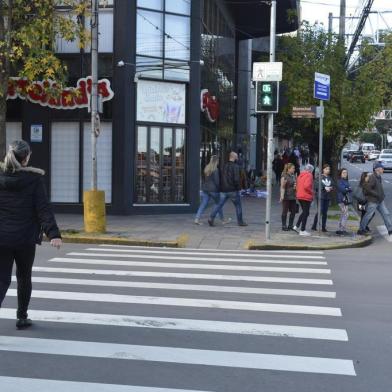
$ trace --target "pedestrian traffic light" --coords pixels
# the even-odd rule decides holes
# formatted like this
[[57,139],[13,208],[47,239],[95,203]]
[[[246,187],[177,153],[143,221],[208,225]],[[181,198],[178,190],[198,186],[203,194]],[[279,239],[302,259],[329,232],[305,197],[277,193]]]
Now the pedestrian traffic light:
[[277,113],[279,109],[279,82],[256,82],[256,98],[255,113]]

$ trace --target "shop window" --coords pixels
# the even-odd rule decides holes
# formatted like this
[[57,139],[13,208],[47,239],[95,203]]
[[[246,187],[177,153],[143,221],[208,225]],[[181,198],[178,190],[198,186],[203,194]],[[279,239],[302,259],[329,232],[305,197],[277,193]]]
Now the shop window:
[[191,0],[165,0],[165,8],[167,12],[169,12],[186,15],[190,15],[191,9]]
[[185,190],[184,186],[185,182],[185,130],[182,128],[177,128],[175,131],[175,138],[176,136],[175,145],[175,202],[185,202]]
[[173,80],[189,81],[190,75],[189,67],[190,51],[190,1],[184,0],[179,0],[173,1],[164,0],[160,1],[138,1],[138,7],[142,7],[137,10],[137,44],[136,75],[139,77],[146,77]]
[[[113,26],[114,24],[113,9],[100,8],[99,15],[99,36],[98,49],[99,53],[113,53]],[[86,29],[90,29],[91,18],[86,16],[85,23]],[[90,52],[91,48],[90,43],[88,40],[85,50],[86,52]]]
[[157,57],[163,57],[163,37],[162,33],[163,29],[163,15],[162,13],[146,11],[142,10],[138,10],[137,15],[137,55],[143,55]]
[[159,10],[163,10],[163,0],[137,0],[137,6],[140,7],[151,9]]
[[80,153],[79,148],[79,122],[53,122],[51,129],[51,201],[62,203],[79,203],[79,157]]
[[185,202],[185,129],[183,128],[138,126],[137,131],[136,175],[136,203],[146,204],[172,204]]
[[22,123],[20,122],[7,122],[6,125],[6,145],[8,150],[8,147],[13,141],[22,139]]
[[[97,159],[98,181],[98,190],[105,190],[105,199],[106,203],[111,203],[112,195],[112,124],[108,122],[101,122],[101,133],[97,140]],[[91,189],[92,166],[91,155],[91,123],[84,123],[83,162],[83,189],[87,190]]]
[[165,17],[165,31],[167,35],[165,38],[165,57],[175,59],[188,61],[190,54],[190,25],[189,18],[181,16],[166,14]]

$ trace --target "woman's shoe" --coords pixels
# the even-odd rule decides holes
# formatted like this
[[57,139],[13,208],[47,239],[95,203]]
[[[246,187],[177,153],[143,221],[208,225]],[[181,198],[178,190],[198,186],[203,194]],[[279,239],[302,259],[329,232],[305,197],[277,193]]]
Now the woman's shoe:
[[32,326],[32,320],[27,318],[20,318],[22,319],[17,319],[16,324],[16,328],[19,330],[28,328]]
[[229,218],[221,220],[222,224],[225,225],[231,222],[232,220],[232,218]]

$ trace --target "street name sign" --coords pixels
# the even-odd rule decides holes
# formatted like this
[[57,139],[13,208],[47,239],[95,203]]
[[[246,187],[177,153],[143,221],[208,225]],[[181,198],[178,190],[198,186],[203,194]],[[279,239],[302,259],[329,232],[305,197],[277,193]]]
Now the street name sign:
[[317,72],[315,73],[314,88],[314,98],[317,99],[325,101],[329,101],[330,99],[330,76],[325,74],[322,74]]
[[324,115],[323,114],[323,110],[324,109],[319,106],[311,106],[307,107],[293,107],[292,112],[292,118],[301,118],[314,119],[319,118]]
[[278,82],[282,81],[283,62],[257,62],[253,64],[253,68],[252,79],[255,81],[263,81]]

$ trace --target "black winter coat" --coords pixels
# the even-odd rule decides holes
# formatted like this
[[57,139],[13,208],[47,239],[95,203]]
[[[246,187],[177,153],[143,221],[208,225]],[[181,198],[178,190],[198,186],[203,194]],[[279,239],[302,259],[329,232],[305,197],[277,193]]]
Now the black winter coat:
[[220,191],[220,178],[219,171],[217,168],[210,176],[206,176],[203,183],[202,189],[204,192],[208,192],[217,193]]
[[13,173],[5,172],[2,166],[0,166],[0,247],[17,247],[25,245],[40,244],[42,239],[42,232],[44,232],[49,239],[62,238],[57,225],[47,197],[43,180],[44,171],[30,167],[23,168]]
[[240,173],[240,168],[238,164],[234,162],[230,161],[225,164],[221,177],[221,192],[233,192],[241,190]]

